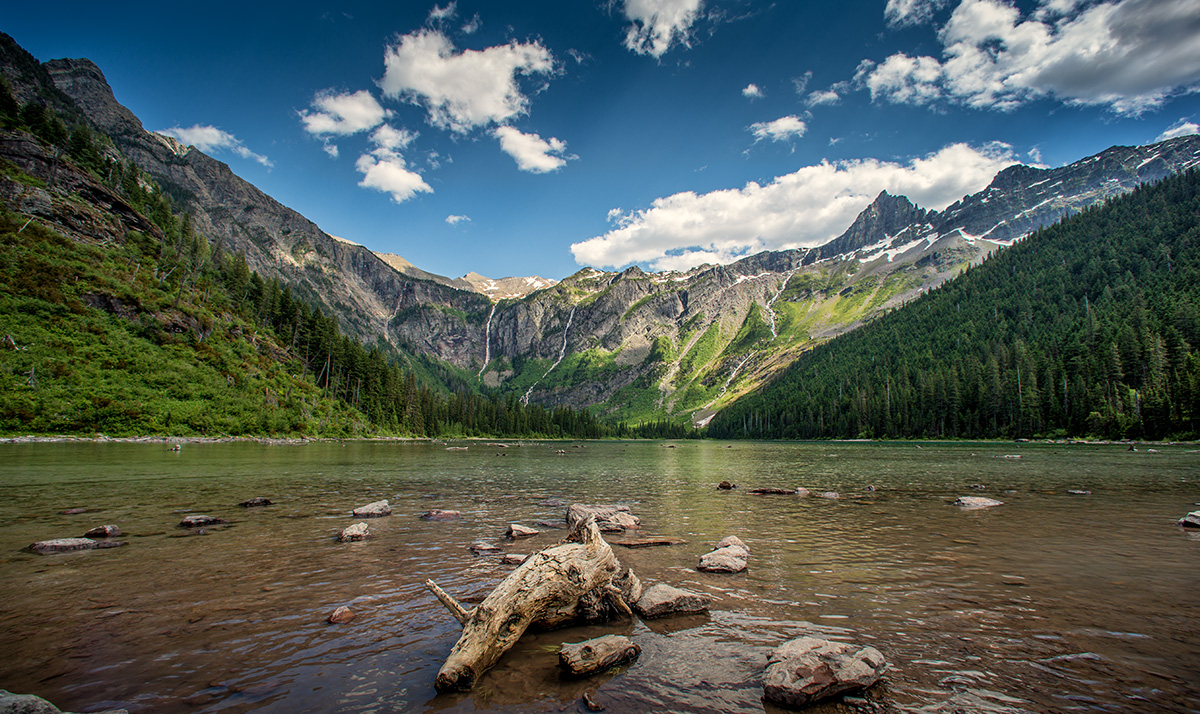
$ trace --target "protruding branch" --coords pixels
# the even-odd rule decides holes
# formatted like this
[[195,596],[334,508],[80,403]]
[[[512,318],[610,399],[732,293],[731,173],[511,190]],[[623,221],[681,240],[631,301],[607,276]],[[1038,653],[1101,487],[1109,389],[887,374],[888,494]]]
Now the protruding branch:
[[462,625],[465,625],[470,615],[456,600],[442,589],[432,580],[426,580],[425,585],[449,611],[454,618]]

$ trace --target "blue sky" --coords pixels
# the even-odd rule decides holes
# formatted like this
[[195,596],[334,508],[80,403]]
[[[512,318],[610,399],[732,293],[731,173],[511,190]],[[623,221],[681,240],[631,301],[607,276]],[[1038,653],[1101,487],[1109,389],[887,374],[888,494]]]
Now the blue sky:
[[838,235],[881,189],[907,195],[922,206],[938,209],[985,186],[998,169],[1015,162],[1058,167],[1117,144],[1145,144],[1164,136],[1196,132],[1200,115],[1200,9],[1194,0],[875,0],[832,3],[742,0],[616,0],[328,4],[300,1],[289,3],[24,3],[0,12],[0,27],[38,58],[89,57],[101,67],[117,95],[150,129],[173,134],[231,165],[234,171],[331,233],[381,252],[398,253],[426,270],[453,277],[474,271],[493,277],[534,274],[559,279],[584,267],[682,269],[706,262],[726,262],[760,250],[816,245]]

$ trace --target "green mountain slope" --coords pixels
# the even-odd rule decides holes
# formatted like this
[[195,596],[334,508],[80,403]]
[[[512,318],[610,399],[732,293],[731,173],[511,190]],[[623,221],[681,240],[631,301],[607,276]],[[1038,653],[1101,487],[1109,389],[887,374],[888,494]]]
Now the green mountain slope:
[[1112,438],[1195,438],[1200,428],[1200,174],[1193,170],[1138,190],[1039,231],[923,297],[809,353],[772,384],[721,411],[710,424],[710,435],[723,437],[785,438],[1102,436]]

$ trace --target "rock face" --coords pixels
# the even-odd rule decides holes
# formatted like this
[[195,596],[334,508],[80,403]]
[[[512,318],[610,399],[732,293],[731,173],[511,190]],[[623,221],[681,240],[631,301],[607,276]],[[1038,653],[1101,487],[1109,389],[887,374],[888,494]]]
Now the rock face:
[[823,699],[872,686],[879,680],[887,666],[882,654],[873,647],[863,647],[843,642],[834,642],[804,635],[786,643],[771,653],[763,679],[764,698],[777,705],[798,709]]
[[419,518],[426,520],[457,520],[461,519],[461,512],[452,510],[433,509],[421,514]]
[[520,524],[513,523],[509,525],[506,535],[509,539],[514,539],[534,536],[540,533],[538,530],[524,526]]
[[93,549],[117,547],[127,545],[123,542],[103,541],[85,537],[83,538],[64,538],[39,541],[27,546],[27,550],[41,554],[60,553]]
[[338,536],[339,542],[353,542],[365,540],[371,538],[372,534],[365,522],[359,522],[348,527],[342,530]]
[[1200,511],[1194,511],[1187,514],[1181,519],[1178,521],[1178,525],[1185,528],[1200,528]]
[[179,527],[186,528],[194,528],[228,523],[228,521],[223,519],[201,514],[192,514],[184,517],[180,522]]
[[625,506],[572,504],[568,509],[566,516],[568,527],[574,528],[577,523],[581,522],[590,516],[595,516],[597,525],[601,532],[611,533],[622,532],[627,529],[637,529],[640,525],[640,519],[632,515],[630,507]]
[[559,655],[560,666],[572,674],[579,676],[589,675],[609,668],[617,664],[636,658],[640,653],[640,647],[627,637],[618,635],[608,635],[577,643],[563,643]]
[[392,510],[386,498],[379,501],[373,502],[355,509],[351,514],[357,518],[371,518],[388,516],[392,514]]
[[96,527],[89,530],[85,533],[83,537],[88,538],[103,538],[118,537],[123,535],[123,531],[116,525],[109,524]]
[[952,504],[965,510],[975,510],[999,506],[1004,504],[1003,502],[985,497],[971,496],[958,497],[958,499]]
[[695,614],[707,612],[709,604],[709,600],[707,596],[679,589],[662,583],[658,583],[644,591],[634,606],[639,615],[645,618],[653,618],[681,614]]

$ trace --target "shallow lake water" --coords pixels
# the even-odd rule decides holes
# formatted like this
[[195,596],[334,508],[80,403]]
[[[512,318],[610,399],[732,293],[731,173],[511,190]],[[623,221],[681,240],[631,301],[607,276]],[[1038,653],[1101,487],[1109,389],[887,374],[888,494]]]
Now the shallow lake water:
[[[1118,445],[681,442],[514,443],[508,449],[465,441],[466,451],[429,443],[186,444],[176,453],[157,443],[0,444],[0,689],[42,695],[70,712],[122,707],[134,712],[576,712],[585,691],[612,712],[777,712],[761,700],[761,675],[770,649],[802,633],[869,644],[884,652],[891,669],[864,701],[821,705],[815,711],[933,711],[974,710],[1052,712],[1199,711],[1200,707],[1200,536],[1174,524],[1200,501],[1200,453],[1185,445],[1130,452]],[[552,528],[518,543],[503,539],[507,524],[562,520],[566,509],[550,501],[627,504],[642,521],[642,534],[684,539],[679,546],[614,551],[647,584],[665,582],[712,596],[710,614],[527,634],[468,694],[436,695],[433,678],[459,635],[459,626],[422,585],[428,577],[465,602],[478,601],[513,568],[467,550],[479,538],[523,554],[551,545],[565,534]],[[569,680],[556,670],[558,645],[608,633],[628,634],[643,650],[638,660],[598,677]],[[43,556],[21,550],[36,540],[74,536],[103,523],[123,528],[127,547]],[[753,549],[748,572],[732,576],[696,572],[697,559],[725,535],[737,535]],[[376,538],[356,544],[335,542],[353,508],[386,497],[395,514],[368,522]],[[230,519],[200,536],[176,526],[187,512]],[[949,504],[963,494],[1004,500],[997,508],[966,512]],[[807,487],[813,496],[754,496],[746,491],[758,486]],[[460,510],[461,521],[422,521],[417,515],[432,508]],[[341,604],[357,613],[350,623],[329,625],[325,618]],[[242,510],[239,501],[266,496],[273,506]],[[740,485],[727,493],[714,488],[723,479]]]

